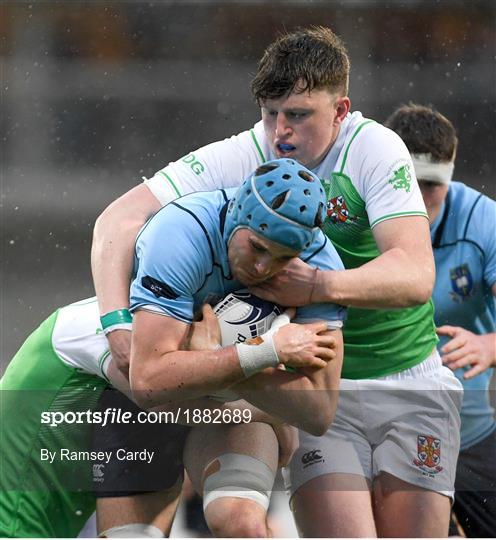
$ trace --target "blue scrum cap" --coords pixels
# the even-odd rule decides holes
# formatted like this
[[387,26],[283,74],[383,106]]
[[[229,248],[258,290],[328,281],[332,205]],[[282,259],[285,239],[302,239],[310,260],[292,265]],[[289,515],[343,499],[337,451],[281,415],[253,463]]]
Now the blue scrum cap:
[[318,177],[308,169],[292,159],[279,159],[264,163],[249,177],[245,180],[229,203],[225,224],[224,237],[228,243],[235,231],[241,228],[247,228],[268,239],[296,251],[301,251],[311,245],[325,219],[326,199],[324,190]]

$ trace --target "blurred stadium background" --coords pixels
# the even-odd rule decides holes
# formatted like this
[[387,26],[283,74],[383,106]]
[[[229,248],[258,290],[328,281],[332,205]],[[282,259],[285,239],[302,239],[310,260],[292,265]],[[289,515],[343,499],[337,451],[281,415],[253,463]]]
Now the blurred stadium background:
[[338,1],[262,1],[60,2],[39,0],[32,2],[3,2],[0,7],[1,115],[1,363],[3,368],[29,332],[56,307],[93,294],[89,257],[93,221],[110,201],[158,169],[196,147],[230,135],[251,126],[260,115],[249,94],[249,84],[264,47],[282,30],[310,24],[330,25],[347,43],[352,62],[350,94],[353,108],[382,122],[396,105],[412,100],[433,104],[457,125],[460,143],[455,176],[494,197],[495,154],[496,4],[493,0],[387,1],[348,0]]
[[[199,146],[241,131],[257,121],[260,113],[250,97],[249,84],[263,49],[281,30],[312,24],[328,25],[345,40],[352,60],[350,93],[353,109],[382,122],[397,105],[413,100],[434,105],[457,125],[460,142],[455,176],[495,198],[496,144],[496,4],[494,0],[314,1],[170,1],[148,2],[55,1],[11,2],[4,0],[0,6],[1,146],[1,203],[0,373],[29,332],[56,307],[93,294],[89,258],[93,221],[109,202],[169,162]],[[275,499],[277,532],[287,536],[296,535],[281,491]],[[190,536],[179,520],[173,532],[175,536]]]

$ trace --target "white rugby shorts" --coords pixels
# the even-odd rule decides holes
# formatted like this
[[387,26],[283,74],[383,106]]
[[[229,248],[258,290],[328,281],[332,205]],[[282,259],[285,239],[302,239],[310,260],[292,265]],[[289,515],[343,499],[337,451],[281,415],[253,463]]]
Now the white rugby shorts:
[[325,436],[317,437],[299,431],[300,445],[289,466],[283,471],[286,487],[292,495],[305,483],[317,477],[331,473],[346,473],[359,475],[371,481],[381,472],[386,472],[412,485],[453,497],[456,466],[460,442],[460,410],[464,388],[451,371],[442,365],[438,352],[434,351],[426,360],[414,367],[395,374],[375,379],[355,380],[341,379],[338,409],[333,423]]

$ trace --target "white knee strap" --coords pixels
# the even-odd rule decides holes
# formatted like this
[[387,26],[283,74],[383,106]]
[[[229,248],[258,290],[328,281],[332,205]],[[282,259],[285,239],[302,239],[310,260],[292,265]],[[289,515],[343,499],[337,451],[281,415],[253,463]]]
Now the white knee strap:
[[210,502],[216,499],[224,497],[233,497],[253,500],[267,510],[269,505],[270,497],[276,473],[262,461],[246,455],[233,453],[227,453],[218,457],[209,464],[207,468],[217,461],[220,469],[207,477],[204,484],[203,503],[204,511]]
[[110,528],[99,534],[99,538],[163,538],[164,536],[160,529],[152,525],[146,524],[134,523]]

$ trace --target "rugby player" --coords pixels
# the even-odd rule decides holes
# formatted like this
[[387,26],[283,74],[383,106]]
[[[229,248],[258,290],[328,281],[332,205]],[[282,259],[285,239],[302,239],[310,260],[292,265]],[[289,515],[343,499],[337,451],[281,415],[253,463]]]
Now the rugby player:
[[489,386],[496,360],[496,203],[488,197],[464,184],[452,180],[458,141],[453,124],[439,112],[430,107],[416,104],[410,104],[397,108],[385,124],[399,134],[409,149],[429,217],[431,237],[436,265],[436,279],[433,297],[437,330],[442,339],[437,346],[444,364],[454,371],[465,389],[461,413],[461,449],[457,466],[453,511],[466,537],[496,537],[496,422],[490,400]]
[[[118,199],[103,212],[95,226],[92,261],[94,278],[102,315],[128,307],[127,293],[132,260],[133,236],[145,221],[169,201],[188,192],[226,187],[242,182],[248,171],[275,157],[297,159],[320,177],[326,190],[327,214],[324,230],[336,247],[347,269],[343,272],[317,271],[298,259],[265,285],[251,287],[256,294],[285,305],[301,305],[311,302],[331,302],[351,306],[344,334],[346,355],[336,420],[323,438],[300,433],[300,448],[292,461],[288,475],[294,513],[300,532],[307,536],[446,536],[457,460],[461,385],[449,370],[443,366],[437,351],[431,297],[435,276],[427,215],[408,150],[397,134],[351,110],[348,94],[349,58],[342,42],[329,28],[313,27],[282,35],[264,53],[252,85],[252,92],[261,109],[262,120],[246,132],[188,153]],[[123,371],[128,364],[129,335],[118,329],[108,336]]]
[[[300,309],[296,319],[303,324],[289,324],[261,336],[255,345],[242,344],[223,348],[212,342],[212,351],[180,351],[188,337],[194,310],[207,300],[217,299],[240,287],[269,278],[301,253],[311,264],[324,268],[342,269],[341,261],[319,228],[325,215],[325,195],[318,178],[294,160],[277,160],[260,167],[239,189],[187,196],[168,206],[146,225],[137,241],[136,278],[131,289],[132,309],[136,311],[130,387],[121,372],[114,369],[92,299],[68,306],[53,314],[31,335],[9,365],[2,381],[2,483],[0,533],[5,536],[75,536],[94,507],[94,499],[88,491],[88,464],[64,459],[55,464],[41,457],[45,454],[67,455],[65,448],[84,456],[88,445],[88,424],[56,428],[40,421],[57,413],[93,409],[107,379],[125,392],[132,393],[136,403],[147,407],[187,402],[229,387],[269,411],[251,419],[280,423],[288,420],[316,434],[326,431],[335,410],[342,355],[340,329],[345,310],[339,305],[315,305]],[[224,536],[233,532],[232,521],[219,522],[219,513],[242,512],[256,530],[266,535],[265,512],[278,460],[276,435],[270,426],[256,421],[249,425],[234,426],[235,436],[231,436],[227,425],[218,429],[226,438],[201,437],[205,442],[191,460],[190,475],[205,495],[212,529]],[[157,473],[167,478],[175,499],[175,482],[182,477],[182,452],[187,431],[179,426],[167,427],[162,438],[154,442],[158,451],[161,444],[169,444]],[[173,512],[166,508],[155,520],[142,523],[130,522],[125,512],[117,512],[115,528],[101,531],[104,536],[161,536],[169,530]],[[281,364],[299,369],[298,374],[276,369]],[[98,466],[96,476],[105,479],[107,471]],[[145,492],[141,502],[154,503]],[[173,229],[175,242],[167,242]],[[129,462],[121,466],[140,469]],[[126,431],[140,430],[135,424]],[[307,393],[301,390],[327,390]],[[244,436],[243,448],[237,448]]]
[[[139,234],[136,245],[137,271],[130,293],[131,311],[134,311],[130,371],[130,384],[136,403],[147,407],[196,398],[227,387],[260,408],[315,435],[326,433],[336,405],[341,362],[326,363],[333,340],[330,336],[315,336],[305,347],[297,334],[308,327],[292,324],[282,327],[275,336],[284,333],[285,347],[273,342],[270,335],[264,335],[262,343],[256,347],[239,344],[235,347],[196,352],[181,351],[180,346],[193,319],[194,303],[203,303],[214,294],[222,296],[245,285],[251,285],[268,280],[299,254],[314,268],[340,267],[340,262],[333,248],[318,227],[325,215],[325,194],[318,177],[290,158],[263,163],[241,186],[233,198],[220,191],[209,194],[199,193],[175,200],[153,217]],[[187,444],[186,467],[195,488],[204,493],[205,520],[216,536],[269,536],[265,516],[278,461],[277,440],[270,426],[254,423],[249,426],[228,427],[207,425]],[[299,310],[298,323],[326,318],[311,330],[317,333],[341,326],[343,308],[326,304],[312,304]],[[309,368],[292,373],[275,369],[280,362],[294,368]],[[290,335],[300,342],[298,347],[290,346]],[[173,242],[167,241],[173,229]],[[274,357],[274,345],[280,356]]]

